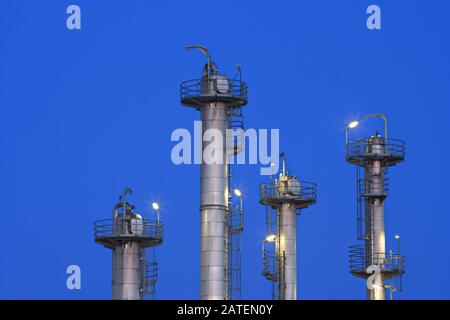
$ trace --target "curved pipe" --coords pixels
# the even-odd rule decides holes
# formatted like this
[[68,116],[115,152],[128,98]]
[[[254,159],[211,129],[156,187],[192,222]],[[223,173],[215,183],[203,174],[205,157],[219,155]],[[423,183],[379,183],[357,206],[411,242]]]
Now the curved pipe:
[[126,201],[127,195],[132,193],[133,192],[131,188],[126,187],[123,193],[122,199],[123,213],[123,217],[124,219],[127,211],[127,203]]
[[368,119],[370,117],[377,117],[382,118],[384,122],[385,136],[385,142],[387,145],[388,141],[388,123],[386,115],[381,113],[376,113],[372,114],[366,114],[364,117],[364,119]]
[[207,57],[208,61],[207,66],[208,78],[209,76],[211,61],[211,57],[207,49],[204,47],[200,45],[190,45],[185,48],[189,50],[197,49],[200,51]]
[[114,206],[113,215],[114,221],[118,216],[118,211],[122,206],[123,208],[123,203],[118,203]]
[[199,45],[190,45],[185,48],[189,50],[197,49],[203,53],[207,58],[208,59],[206,71],[207,73],[207,77],[209,80],[210,73],[212,68],[212,73],[215,74],[218,72],[216,64],[211,60],[211,55],[210,55],[208,50],[203,46]]

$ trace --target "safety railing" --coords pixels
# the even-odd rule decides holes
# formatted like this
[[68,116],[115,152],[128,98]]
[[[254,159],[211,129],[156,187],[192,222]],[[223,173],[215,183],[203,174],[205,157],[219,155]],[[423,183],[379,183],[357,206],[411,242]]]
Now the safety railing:
[[271,281],[277,281],[277,261],[276,246],[275,241],[270,241],[265,240],[263,243],[262,253],[263,257],[263,268],[262,273],[265,278]]
[[158,263],[154,261],[150,262],[147,262],[145,265],[145,277],[144,277],[146,281],[145,284],[148,286],[156,284],[156,283],[158,279]]
[[228,222],[227,222],[229,233],[232,234],[238,233],[242,231],[244,227],[243,222],[243,212],[240,207],[233,207],[231,204],[228,208],[228,212],[227,217]]
[[314,200],[317,199],[317,184],[311,182],[303,181],[295,181],[295,184],[289,184],[292,182],[284,181],[274,180],[267,183],[260,184],[260,198],[261,200],[269,198],[284,197],[293,197],[306,198]]
[[349,247],[349,256],[350,272],[361,272],[366,270],[368,266],[375,265],[380,267],[381,271],[388,271],[397,273],[401,274],[404,273],[405,267],[405,257],[399,254],[393,253],[372,253],[372,257],[367,257],[363,245],[355,245]]
[[245,141],[245,135],[244,124],[242,114],[236,115],[232,113],[228,122],[228,127],[226,133],[226,139],[228,154],[233,155],[237,154],[244,149]]
[[403,159],[405,156],[405,142],[401,140],[395,139],[387,139],[382,138],[378,140],[373,140],[373,138],[368,138],[364,139],[360,139],[351,141],[347,144],[346,149],[346,153],[347,159],[352,158],[365,157],[373,155],[377,155],[394,157]]
[[129,218],[123,219],[119,216],[118,218],[114,219],[105,219],[94,222],[94,236],[97,238],[106,237],[129,236],[146,237],[150,237],[156,239],[162,239],[163,235],[163,226],[162,222],[156,220],[148,219],[137,219]]
[[153,299],[155,298],[156,290],[156,285],[158,278],[158,263],[155,261],[146,261],[144,264],[143,280],[142,287],[143,295],[144,299]]
[[180,96],[181,100],[193,97],[205,95],[208,96],[213,95],[234,97],[247,101],[247,84],[244,82],[239,80],[219,78],[218,79],[212,78],[208,79],[204,79],[198,79],[185,81],[181,83],[180,88]]

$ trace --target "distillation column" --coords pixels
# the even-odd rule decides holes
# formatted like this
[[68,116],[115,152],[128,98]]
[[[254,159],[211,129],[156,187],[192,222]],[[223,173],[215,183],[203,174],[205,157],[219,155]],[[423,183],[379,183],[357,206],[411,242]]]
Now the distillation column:
[[107,248],[112,249],[112,300],[142,300],[148,291],[150,286],[154,285],[156,279],[150,278],[156,274],[147,274],[146,248],[157,246],[162,243],[162,225],[159,219],[159,214],[157,220],[145,219],[140,215],[134,211],[134,206],[126,201],[127,194],[133,192],[127,188],[120,200],[114,207],[112,219],[99,220],[94,223],[94,232],[95,242],[102,245]]
[[[296,225],[297,215],[300,209],[304,209],[316,203],[317,195],[317,188],[316,184],[304,181],[300,181],[286,170],[285,156],[281,153],[280,157],[284,166],[278,180],[273,178],[269,183],[264,183],[260,185],[260,203],[268,207],[267,210],[275,210],[276,214],[276,219],[268,218],[271,222],[266,222],[268,225],[275,222],[277,226],[269,226],[268,229],[270,233],[266,234],[266,238],[263,243],[263,275],[269,280],[277,283],[277,298],[280,300],[297,300],[297,264],[296,235],[297,229]],[[271,249],[273,241],[275,244],[275,250]]]
[[363,178],[358,181],[358,201],[364,205],[358,207],[358,218],[362,209],[363,215],[358,220],[360,233],[357,238],[364,241],[364,245],[350,246],[350,272],[356,276],[367,280],[373,272],[369,268],[379,268],[379,277],[374,279],[371,287],[366,282],[366,294],[367,300],[386,300],[386,281],[397,277],[401,277],[404,272],[404,258],[398,253],[386,253],[386,243],[384,213],[384,202],[387,196],[387,182],[385,176],[388,168],[404,160],[404,141],[383,138],[377,131],[371,137],[347,142],[347,149],[346,158],[349,163],[357,165],[358,172],[361,167],[364,171]]
[[241,107],[247,103],[247,86],[243,81],[230,79],[225,75],[219,74],[216,64],[212,62],[209,54],[206,49],[200,46],[193,46],[189,48],[200,49],[208,58],[208,62],[204,67],[201,79],[183,82],[181,86],[181,103],[186,106],[193,107],[201,112],[202,128],[202,157],[200,179],[200,271],[200,298],[204,300],[224,300],[227,296],[227,226],[228,198],[229,193],[228,186],[226,130],[228,126],[228,115],[235,108]]

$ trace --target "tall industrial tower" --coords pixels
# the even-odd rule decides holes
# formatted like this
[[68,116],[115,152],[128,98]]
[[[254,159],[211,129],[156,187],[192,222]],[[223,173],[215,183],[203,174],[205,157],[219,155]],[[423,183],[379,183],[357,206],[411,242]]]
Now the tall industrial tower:
[[[348,136],[349,129],[357,127],[359,122],[354,120],[346,129],[346,159],[348,163],[356,165],[357,171],[357,213],[358,239],[365,243],[349,247],[350,273],[366,280],[366,292],[368,300],[386,300],[386,289],[390,289],[391,297],[393,292],[401,292],[401,277],[404,273],[404,258],[400,253],[386,252],[384,216],[384,204],[388,191],[387,169],[404,160],[405,154],[405,144],[402,140],[389,139],[387,132],[387,118],[382,114],[369,114],[364,117],[381,117],[384,121],[384,137],[378,132],[367,138],[349,141]],[[399,236],[395,235],[398,242]]]
[[301,210],[310,206],[316,203],[317,195],[317,188],[316,184],[310,182],[300,181],[286,169],[286,161],[283,152],[280,156],[282,163],[282,170],[278,179],[273,177],[269,183],[264,183],[260,185],[260,203],[266,206],[266,237],[263,243],[263,274],[268,280],[272,281],[273,289],[272,295],[273,299],[284,300],[297,300],[297,254],[296,247],[297,243],[296,236],[296,219]]
[[[236,282],[229,280],[231,272],[229,258],[229,250],[234,247],[229,245],[230,233],[243,229],[237,226],[230,228],[229,224],[236,220],[229,217],[232,212],[229,207],[230,194],[228,157],[230,156],[229,147],[227,143],[227,129],[233,128],[233,118],[241,116],[241,107],[247,104],[247,84],[241,80],[239,71],[239,79],[230,79],[224,74],[220,74],[216,64],[212,61],[207,49],[201,46],[189,46],[188,49],[198,49],[209,59],[203,69],[201,79],[186,81],[181,84],[181,103],[186,106],[194,108],[201,112],[202,128],[202,148],[201,152],[202,158],[200,181],[201,179],[200,197],[200,298],[206,300],[218,300],[231,299],[230,292],[236,292],[229,288]],[[208,163],[203,156],[203,152],[210,143],[204,141],[210,134],[221,134],[220,148],[214,152],[219,161]]]
[[127,195],[133,191],[127,188],[124,192],[119,201],[114,207],[112,219],[99,220],[94,223],[94,230],[95,242],[104,246],[112,250],[112,298],[115,300],[141,300],[148,297],[153,297],[155,293],[155,287],[157,279],[158,266],[155,260],[154,247],[162,244],[162,224],[159,218],[159,211],[156,219],[146,219],[134,211],[134,206],[127,202]]

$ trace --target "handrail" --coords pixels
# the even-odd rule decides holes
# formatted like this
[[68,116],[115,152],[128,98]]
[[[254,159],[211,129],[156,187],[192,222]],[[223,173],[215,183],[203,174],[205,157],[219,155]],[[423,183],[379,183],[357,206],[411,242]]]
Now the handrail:
[[382,140],[375,142],[371,142],[371,138],[366,138],[364,139],[359,139],[350,141],[346,146],[346,154],[347,158],[359,157],[367,155],[376,155],[378,154],[392,156],[400,158],[405,158],[405,142],[401,140],[397,139],[390,139]]
[[163,233],[163,225],[161,221],[150,219],[133,219],[136,221],[132,221],[131,219],[124,220],[120,219],[102,219],[94,222],[94,236],[97,237],[133,236],[146,237],[151,237],[157,239],[162,239]]
[[[244,81],[227,78],[225,79],[216,79],[198,79],[188,80],[181,83],[180,88],[180,96],[181,100],[191,97],[199,96],[204,95],[209,95],[213,94],[221,96],[227,96],[240,98],[247,101],[247,85]],[[216,88],[218,84],[216,80],[226,80],[228,85],[228,92],[211,91],[209,84],[211,84]]]
[[405,258],[403,255],[396,253],[373,253],[371,258],[366,257],[364,247],[363,245],[355,245],[349,247],[349,256],[350,272],[359,272],[365,269],[371,265],[375,265],[379,266],[382,270],[387,271],[394,271],[398,272],[403,273],[405,269]]
[[263,244],[263,268],[262,272],[263,276],[267,278],[268,280],[275,281],[277,280],[277,261],[276,248],[275,243],[264,241]]
[[305,181],[299,181],[299,189],[300,189],[298,194],[291,194],[285,191],[289,188],[289,184],[286,188],[286,182],[284,181],[275,180],[267,183],[260,183],[260,199],[295,196],[296,197],[306,198],[313,199],[317,199],[317,184],[311,182]]

